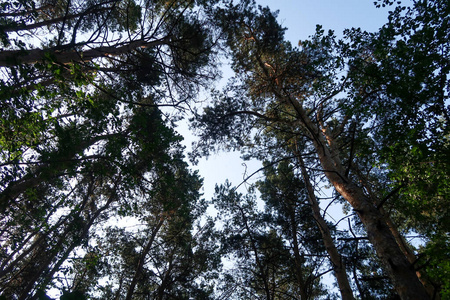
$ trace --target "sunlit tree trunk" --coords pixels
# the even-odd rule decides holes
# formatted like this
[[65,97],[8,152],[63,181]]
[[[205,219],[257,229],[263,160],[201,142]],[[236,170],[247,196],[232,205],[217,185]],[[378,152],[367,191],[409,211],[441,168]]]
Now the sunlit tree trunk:
[[366,196],[361,188],[345,176],[345,171],[340,164],[333,157],[329,149],[329,146],[322,132],[310,118],[300,103],[296,100],[284,95],[277,88],[277,95],[285,103],[293,106],[296,112],[300,125],[304,127],[311,138],[324,173],[339,194],[351,205],[353,209],[358,215],[364,225],[370,240],[390,277],[397,292],[402,299],[429,299],[429,296],[416,274],[413,265],[409,262],[397,243],[384,217],[373,202]]

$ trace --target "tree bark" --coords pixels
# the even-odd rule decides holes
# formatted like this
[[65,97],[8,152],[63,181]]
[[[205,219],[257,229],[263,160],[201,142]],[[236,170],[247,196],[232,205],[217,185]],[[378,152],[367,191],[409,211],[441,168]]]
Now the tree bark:
[[129,287],[127,291],[126,300],[131,300],[134,293],[135,288],[138,282],[139,277],[142,272],[144,265],[146,257],[149,252],[150,251],[157,234],[162,226],[166,218],[162,217],[161,217],[159,221],[156,225],[152,232],[151,236],[146,246],[143,250],[140,256],[138,264],[136,268],[136,271],[133,277]]
[[412,265],[404,255],[391,232],[389,227],[384,217],[373,202],[364,194],[363,189],[354,183],[345,175],[345,171],[338,162],[334,161],[322,132],[310,118],[300,103],[288,95],[286,96],[279,88],[275,88],[274,91],[276,96],[287,105],[291,106],[295,109],[297,117],[300,123],[306,130],[312,141],[325,175],[336,190],[352,207],[357,214],[364,225],[370,241],[374,247],[378,256],[382,262],[399,296],[404,300],[421,299],[425,300],[430,298],[424,287],[418,278]]
[[341,299],[346,300],[353,300],[354,298],[352,290],[347,276],[345,264],[336,247],[327,224],[326,223],[320,212],[320,208],[316,196],[315,198],[314,190],[304,164],[303,159],[299,153],[295,151],[301,168],[301,172],[308,192],[308,199],[311,206],[312,212],[321,233],[323,242],[328,254],[333,267],[334,274],[336,278],[341,296]]
[[295,210],[291,209],[292,212],[290,214],[292,235],[294,247],[293,248],[296,266],[297,277],[298,285],[299,283],[300,293],[301,299],[306,299],[310,298],[308,296],[307,287],[304,280],[303,276],[302,263],[302,256],[300,255],[299,248],[299,242],[297,236],[297,225],[295,219]]
[[264,290],[266,294],[266,299],[272,299],[274,295],[271,295],[269,284],[269,279],[267,278],[268,274],[269,273],[264,270],[264,267],[260,260],[258,248],[254,239],[252,233],[250,226],[249,226],[247,218],[244,211],[241,206],[240,206],[236,204],[236,206],[240,212],[242,216],[245,228],[246,231],[250,240],[250,244],[251,248],[255,255],[255,258],[256,264],[260,272],[260,276],[263,281],[264,285]]
[[[72,239],[73,239],[73,235],[71,236],[69,227],[67,227],[63,235],[59,237],[59,241],[51,250],[46,247],[42,247],[45,251],[45,260],[37,269],[33,270],[33,277],[28,279],[27,285],[21,293],[19,300],[23,300],[28,299],[36,287],[36,283],[40,277],[44,274],[43,286],[46,286],[52,279],[54,274],[59,270],[61,265],[65,262],[67,258],[72,252],[88,234],[90,229],[101,213],[110,207],[111,203],[117,199],[116,195],[117,181],[106,203],[100,208],[96,210],[94,214],[85,225],[78,236],[79,243],[74,243],[72,240],[66,249],[63,245]],[[52,262],[59,254],[62,254],[52,268],[50,269]],[[78,217],[82,213],[82,209],[77,213]]]
[[163,300],[167,289],[170,287],[170,280],[171,276],[170,275],[172,271],[174,266],[173,263],[173,257],[171,254],[171,257],[169,261],[169,265],[166,271],[163,276],[161,283],[157,289],[156,295],[156,299],[159,300]]
[[[259,44],[258,37],[250,34],[255,51],[252,59],[256,66],[250,65],[239,66],[245,71],[253,72],[255,76],[253,80],[257,82],[265,81],[264,88],[274,96],[280,105],[285,105],[288,111],[293,110],[299,126],[311,140],[324,174],[335,189],[352,207],[357,213],[367,232],[368,237],[374,248],[401,299],[405,300],[416,299],[430,299],[424,287],[418,278],[412,265],[403,253],[393,235],[383,215],[378,209],[373,201],[365,194],[363,189],[346,176],[346,172],[340,163],[339,149],[332,140],[327,144],[328,133],[325,127],[321,128],[310,117],[304,108],[301,101],[290,95],[290,82],[286,83],[286,89],[284,89],[282,78],[285,74],[277,74],[276,70],[262,59],[262,53],[272,55],[272,52],[265,53],[264,44]],[[262,88],[256,82],[253,87]]]
[[[407,244],[405,240],[398,230],[397,227],[389,216],[384,210],[383,208],[380,208],[381,213],[385,215],[386,221],[390,229],[400,248],[410,263],[413,265],[416,263],[417,258],[411,249]],[[416,274],[419,279],[424,286],[431,299],[437,300],[441,299],[439,294],[436,289],[429,280],[429,279],[425,272],[417,269]]]

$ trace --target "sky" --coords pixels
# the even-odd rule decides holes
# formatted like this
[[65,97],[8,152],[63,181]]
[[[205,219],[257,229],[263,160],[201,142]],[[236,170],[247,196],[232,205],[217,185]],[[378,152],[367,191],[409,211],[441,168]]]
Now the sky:
[[[388,9],[375,7],[374,0],[256,0],[257,4],[269,7],[273,10],[279,10],[278,20],[287,30],[285,36],[293,45],[297,45],[299,40],[304,40],[315,33],[316,25],[320,23],[326,31],[332,29],[338,37],[342,37],[343,30],[347,28],[358,27],[364,30],[375,31],[387,22]],[[199,164],[192,168],[199,170],[200,174],[204,179],[204,185],[203,190],[204,196],[208,201],[213,196],[215,185],[224,183],[228,179],[235,186],[241,184],[243,179],[257,170],[262,166],[259,162],[245,162],[241,160],[239,153],[226,153],[222,152],[200,160]],[[185,140],[184,144],[190,149],[190,145],[195,138],[189,135],[186,131],[182,130]],[[230,69],[224,69],[224,77],[232,76]],[[253,182],[261,177],[258,173],[248,182]],[[243,184],[238,191],[244,193],[247,186]]]
[[330,29],[334,30],[337,35],[341,36],[343,30],[347,28],[358,27],[368,31],[374,31],[381,27],[387,21],[388,9],[384,8],[376,8],[373,0],[279,0],[257,0],[258,5],[271,7],[272,10],[279,10],[278,20],[283,26],[288,28],[286,38],[291,41],[293,45],[297,45],[299,40],[305,39],[314,34],[317,23],[321,25],[327,31]]

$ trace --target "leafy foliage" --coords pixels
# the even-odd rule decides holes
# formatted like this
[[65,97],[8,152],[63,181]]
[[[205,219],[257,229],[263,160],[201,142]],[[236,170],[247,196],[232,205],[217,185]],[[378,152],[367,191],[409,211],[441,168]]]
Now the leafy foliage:
[[[218,143],[225,147],[241,149],[247,157],[263,158],[270,156],[280,161],[288,158],[296,150],[307,163],[307,168],[321,172],[358,215],[390,278],[399,293],[412,291],[414,285],[424,298],[426,291],[413,272],[400,274],[395,269],[411,269],[420,262],[402,239],[401,235],[393,220],[402,225],[401,232],[423,234],[424,247],[418,250],[421,258],[436,241],[448,239],[447,217],[448,179],[448,93],[449,89],[448,48],[448,3],[439,1],[416,1],[409,7],[397,3],[389,17],[389,22],[376,33],[369,33],[356,29],[347,30],[345,40],[337,40],[332,31],[327,34],[319,27],[315,36],[299,43],[299,48],[294,48],[283,39],[283,29],[276,22],[276,15],[265,8],[258,8],[248,0],[231,6],[219,16],[227,36],[226,40],[236,77],[194,123],[202,138],[198,145],[206,154]],[[418,271],[430,297],[437,293],[445,280],[427,277],[428,270]],[[393,259],[405,267],[393,267]],[[444,261],[448,254],[444,251],[439,253]],[[391,1],[382,1],[384,5],[392,5]]]
[[[449,41],[449,4],[444,0],[414,1],[407,7],[399,1],[381,0],[374,4],[393,7],[387,24],[374,34],[350,28],[342,41],[318,26],[316,34],[295,47],[283,39],[285,30],[277,21],[277,14],[248,0],[240,1],[54,0],[0,1],[0,180],[0,299],[49,299],[56,291],[61,299],[200,299],[223,298],[310,299],[335,297],[322,287],[322,274],[342,266],[341,275],[350,279],[354,293],[365,299],[388,298],[405,297],[450,297],[449,208]],[[193,159],[221,148],[243,151],[244,158],[264,160],[264,177],[244,196],[228,184],[218,187],[213,202],[220,213],[217,219],[204,217],[208,204],[200,198],[201,179],[184,161],[182,138],[174,132],[174,125],[191,106],[202,86],[207,86],[217,75],[215,56],[218,49],[227,51],[236,75],[221,92],[213,92],[211,105],[192,119],[201,137]],[[343,232],[338,225],[325,222],[315,195],[321,187],[334,188],[330,200],[344,204],[349,226]],[[402,238],[406,234],[421,235],[421,242],[415,249]],[[221,273],[223,256],[235,264]],[[330,249],[336,248],[334,261]]]
[[[317,229],[311,231],[306,228],[309,224],[300,215],[306,212],[293,203],[289,203],[290,199],[280,197],[280,206],[289,206],[287,210],[271,207],[270,201],[275,202],[272,196],[266,195],[266,212],[257,210],[255,195],[248,195],[244,196],[235,192],[228,182],[224,185],[216,187],[216,194],[213,201],[219,212],[220,220],[223,224],[223,228],[220,233],[222,250],[235,264],[233,268],[223,274],[221,289],[230,299],[251,298],[253,294],[268,299],[288,299],[297,298],[316,299],[324,294],[319,275],[323,260],[322,249],[315,246],[317,239],[313,237],[309,240],[308,236],[317,233]],[[265,188],[277,188],[270,182],[264,182]],[[296,241],[301,240],[301,245]],[[296,202],[302,201],[296,198]]]
[[[177,118],[170,118],[195,98],[199,86],[215,77],[211,61],[214,31],[207,27],[209,4],[198,6],[180,1],[111,1],[7,1],[1,4],[1,33],[4,47],[0,53],[1,76],[1,127],[0,132],[2,185],[0,189],[1,246],[0,255],[0,294],[8,298],[30,299],[57,292],[65,299],[85,297],[102,300],[118,294],[129,300],[152,296],[157,300],[172,295],[184,300],[197,295],[206,299],[211,292],[211,280],[218,265],[213,244],[199,242],[210,234],[207,226],[195,237],[196,224],[206,209],[200,198],[201,179],[185,164],[181,137],[174,132],[173,123]],[[162,106],[172,107],[173,111],[162,112]]]

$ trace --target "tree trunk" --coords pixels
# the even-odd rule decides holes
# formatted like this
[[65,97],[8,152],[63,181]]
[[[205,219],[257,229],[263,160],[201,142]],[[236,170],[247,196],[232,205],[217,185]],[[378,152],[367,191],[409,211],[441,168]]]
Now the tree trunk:
[[[336,173],[326,172],[328,178],[336,189],[352,206],[365,226],[368,236],[392,281],[397,292],[402,299],[429,299],[428,295],[416,275],[413,266],[406,258],[399,247],[386,222],[382,216],[358,186],[351,182],[346,182]],[[322,157],[321,160],[327,160],[327,157]]]
[[140,258],[138,264],[136,268],[136,271],[133,277],[127,292],[126,298],[124,299],[128,300],[131,300],[134,293],[135,288],[138,282],[139,277],[142,272],[146,258],[147,255],[151,249],[152,246],[157,234],[162,226],[165,220],[162,216],[159,221],[156,225],[152,232],[151,236],[146,246],[143,250],[140,256]]
[[293,248],[296,266],[297,278],[300,290],[300,293],[301,299],[306,299],[310,298],[308,296],[307,287],[304,281],[303,275],[302,264],[302,256],[300,255],[299,248],[299,244],[297,236],[297,225],[295,219],[295,210],[291,208],[290,217],[291,221],[292,235],[294,247]]
[[174,266],[173,263],[173,256],[171,255],[168,268],[164,274],[161,283],[158,288],[157,291],[156,299],[159,300],[163,300],[166,291],[170,286],[170,280],[171,276],[170,275]]
[[[80,242],[76,243],[72,241],[64,250],[64,244],[71,240],[70,229],[67,227],[65,232],[59,239],[58,243],[51,250],[44,246],[45,252],[45,261],[40,265],[38,269],[33,270],[33,277],[28,279],[29,280],[19,299],[20,300],[28,299],[32,292],[36,288],[36,284],[41,276],[45,274],[42,284],[45,288],[52,280],[54,274],[60,270],[60,267],[66,260],[72,252],[81,242],[81,241],[87,237],[90,229],[102,212],[109,208],[111,204],[116,198],[117,181],[106,203],[102,207],[98,209],[82,229],[78,238]],[[58,255],[58,254],[62,254],[58,259],[58,260],[51,269],[49,267]],[[77,213],[78,217],[82,212],[81,210]]]
[[[400,248],[410,263],[413,265],[416,263],[417,258],[415,254],[413,253],[411,249],[407,244],[405,240],[398,230],[397,227],[389,216],[384,210],[383,208],[380,208],[381,213],[385,216],[387,224],[389,227]],[[424,271],[418,270],[417,269],[416,274],[419,279],[424,286],[431,299],[437,300],[441,299],[439,294],[434,286],[430,282],[428,277]]]
[[268,272],[265,271],[263,265],[260,260],[258,248],[254,239],[252,235],[252,232],[247,220],[245,213],[242,208],[238,205],[236,205],[242,215],[242,216],[244,223],[245,228],[248,234],[250,240],[250,244],[251,248],[255,255],[255,261],[258,268],[260,272],[260,276],[263,281],[264,285],[264,290],[266,294],[266,299],[272,299],[269,285]]
[[299,153],[295,151],[301,167],[301,170],[308,193],[308,199],[311,206],[312,212],[321,233],[323,242],[333,266],[333,270],[337,281],[341,296],[341,299],[346,300],[353,300],[354,298],[352,290],[347,276],[345,264],[335,245],[328,226],[325,221],[320,212],[320,208],[317,200],[315,196],[313,187],[311,184],[309,176],[304,165],[303,159]]
[[430,299],[424,287],[418,278],[412,265],[407,259],[400,248],[391,232],[389,227],[384,217],[373,202],[366,196],[361,188],[345,176],[345,172],[338,162],[333,159],[324,136],[317,126],[310,118],[302,106],[297,100],[285,95],[280,89],[276,88],[275,93],[277,97],[288,105],[294,108],[301,126],[305,128],[312,141],[325,175],[336,190],[352,207],[357,214],[364,225],[370,241],[374,247],[378,256],[382,262],[398,294],[403,300],[418,299]]
[[390,230],[383,216],[372,202],[367,198],[362,189],[347,178],[344,177],[342,170],[336,170],[327,148],[325,144],[320,144],[316,142],[315,145],[322,166],[328,179],[339,193],[347,200],[356,212],[364,225],[367,232],[368,236],[392,281],[397,292],[402,299],[429,299],[428,295],[416,275],[413,266],[407,259],[401,250]]

